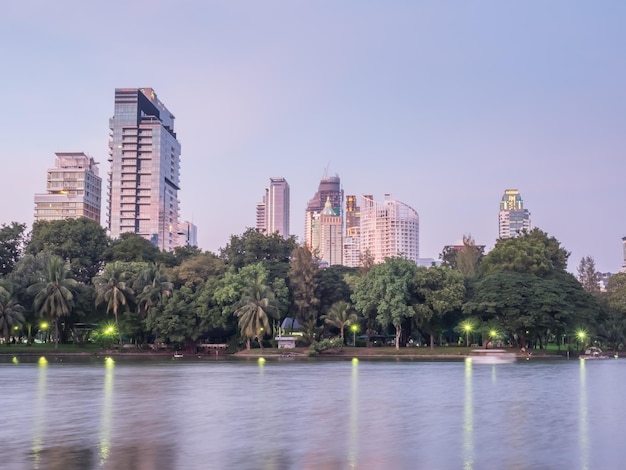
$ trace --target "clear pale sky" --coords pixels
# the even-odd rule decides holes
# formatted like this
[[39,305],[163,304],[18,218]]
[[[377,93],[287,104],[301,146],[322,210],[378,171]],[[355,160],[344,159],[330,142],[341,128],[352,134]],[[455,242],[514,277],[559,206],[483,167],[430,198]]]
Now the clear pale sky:
[[574,271],[582,256],[594,256],[598,270],[617,272],[622,264],[622,236],[626,235],[624,192],[626,137],[626,1],[491,1],[401,0],[229,1],[191,0],[164,1],[4,0],[0,17],[1,139],[0,223],[33,223],[34,194],[45,192],[46,170],[54,165],[54,151],[84,151],[100,162],[100,175],[106,182],[109,129],[115,87],[151,87],[176,117],[175,126],[181,146],[181,216],[197,224],[200,248],[216,252],[234,235],[255,224],[255,206],[271,176],[285,176],[291,187],[291,232],[302,240],[305,208],[325,171],[340,176],[345,194],[372,194],[379,200],[388,192],[420,213],[420,256],[437,258],[443,247],[471,234],[478,243],[493,247],[498,234],[498,205],[505,188],[519,188],[534,225],[556,237],[571,254],[570,270]]

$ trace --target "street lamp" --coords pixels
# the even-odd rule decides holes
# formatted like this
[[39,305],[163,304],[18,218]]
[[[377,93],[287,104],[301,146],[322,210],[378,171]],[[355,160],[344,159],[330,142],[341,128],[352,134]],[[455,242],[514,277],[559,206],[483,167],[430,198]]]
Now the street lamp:
[[358,325],[354,324],[350,326],[350,329],[353,333],[353,345],[355,348],[356,344],[356,333],[358,330],[359,329]]
[[49,326],[48,322],[42,322],[40,325],[40,329],[41,329],[43,333],[42,336],[43,337],[42,340],[44,343],[47,341],[47,330]]
[[577,333],[577,337],[580,341],[584,349],[584,342],[587,336],[585,331],[583,330],[579,330]]
[[469,335],[473,328],[472,324],[469,322],[464,322],[463,327],[464,332],[465,330],[466,336],[466,347],[470,346],[469,345]]

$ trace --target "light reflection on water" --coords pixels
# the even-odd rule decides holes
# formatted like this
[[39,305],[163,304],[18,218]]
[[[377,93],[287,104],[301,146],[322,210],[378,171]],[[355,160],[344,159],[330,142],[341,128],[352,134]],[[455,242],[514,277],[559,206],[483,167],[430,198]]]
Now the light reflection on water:
[[0,365],[0,386],[4,425],[0,429],[0,465],[6,469],[190,469],[380,469],[395,468],[468,469],[569,469],[622,468],[626,453],[621,437],[626,404],[620,397],[626,386],[626,361],[533,361],[491,366],[460,362],[337,360],[197,361],[132,361],[125,359],[84,362],[49,360],[48,364],[20,360],[17,365],[9,359]]

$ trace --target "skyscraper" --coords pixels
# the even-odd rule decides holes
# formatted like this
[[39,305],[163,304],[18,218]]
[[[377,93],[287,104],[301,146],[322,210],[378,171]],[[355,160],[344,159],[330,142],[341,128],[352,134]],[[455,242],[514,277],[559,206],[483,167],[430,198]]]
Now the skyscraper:
[[391,195],[386,194],[384,202],[375,202],[371,196],[362,196],[360,204],[360,242],[361,256],[370,256],[374,263],[382,263],[387,257],[402,256],[413,261],[417,264],[419,259],[419,215],[413,208],[399,201],[391,199]]
[[281,177],[271,177],[269,186],[265,188],[265,193],[261,203],[257,203],[256,210],[256,217],[257,229],[262,233],[270,234],[277,233],[284,238],[289,238],[290,187],[285,178]]
[[100,223],[101,207],[101,189],[102,181],[98,173],[97,163],[83,152],[56,152],[55,167],[47,170],[47,194],[35,194],[34,200],[35,204],[35,221],[44,220],[59,220],[70,218],[86,217]]
[[179,201],[178,197],[181,148],[174,131],[174,116],[157,97],[153,89],[149,88],[115,89],[114,115],[110,120],[111,137],[109,158],[110,168],[108,183],[108,214],[107,223],[111,237],[115,238],[125,232],[136,233],[149,240],[161,250],[169,251],[178,246]]
[[340,184],[340,179],[337,175],[333,177],[324,176],[320,182],[318,189],[313,198],[308,202],[305,214],[305,246],[315,255],[319,250],[320,246],[320,217],[328,199],[332,210],[336,216],[340,216],[343,222],[342,210],[343,198],[343,191]]
[[530,214],[528,210],[523,208],[523,201],[519,192],[517,189],[506,189],[500,203],[499,218],[499,238],[503,239],[508,238],[515,237],[523,231],[529,231],[531,228]]
[[323,210],[319,216],[319,248],[316,254],[319,259],[325,266],[339,265],[343,264],[343,250],[342,217],[336,214],[331,205],[330,198],[328,196]]

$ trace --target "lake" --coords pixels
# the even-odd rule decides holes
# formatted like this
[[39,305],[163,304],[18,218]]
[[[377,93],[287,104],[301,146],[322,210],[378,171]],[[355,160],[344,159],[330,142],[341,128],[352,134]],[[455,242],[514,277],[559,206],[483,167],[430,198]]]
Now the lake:
[[0,361],[0,400],[3,424],[0,428],[0,467],[10,469],[260,469],[265,470],[316,469],[616,469],[626,467],[626,445],[622,436],[626,415],[626,358],[591,361],[533,359],[512,364],[480,365],[469,361],[387,360],[269,359],[265,361],[192,358],[159,360],[118,358],[57,358],[48,355],[47,361],[5,358]]

